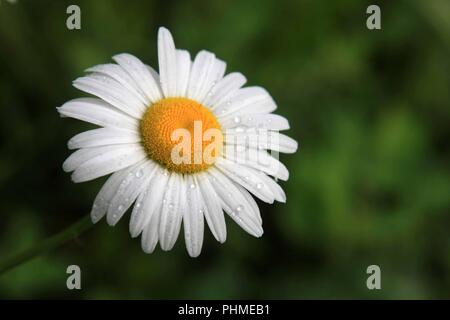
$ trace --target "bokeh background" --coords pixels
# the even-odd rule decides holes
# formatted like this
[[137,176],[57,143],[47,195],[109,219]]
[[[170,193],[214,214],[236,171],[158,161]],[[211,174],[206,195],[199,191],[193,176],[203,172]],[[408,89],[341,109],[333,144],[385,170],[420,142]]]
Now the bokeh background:
[[[279,105],[277,112],[290,120],[291,128],[288,134],[300,141],[300,151],[293,155],[280,155],[290,170],[290,180],[282,185],[287,191],[287,204],[261,205],[265,231],[261,239],[252,238],[228,219],[228,241],[220,246],[207,231],[202,256],[189,259],[181,236],[173,251],[146,255],[141,251],[139,239],[131,239],[128,233],[128,214],[112,229],[103,221],[72,241],[0,276],[0,298],[129,299],[174,298],[211,299],[238,298],[311,299],[381,298],[385,299],[450,298],[450,171],[449,167],[450,73],[450,2],[445,0],[351,1],[272,1],[266,0],[234,1],[83,1],[17,0],[15,4],[0,0],[0,259],[37,243],[88,214],[92,201],[105,179],[74,185],[60,166],[69,153],[65,144],[70,137],[91,127],[73,119],[60,119],[55,108],[70,99],[85,95],[71,86],[71,81],[92,65],[109,62],[114,54],[128,51],[157,68],[156,39],[158,25],[167,26],[174,35],[177,46],[195,53],[201,49],[208,49],[227,62],[227,71],[239,71],[246,75],[250,85],[261,85],[269,90]],[[369,4],[379,4],[382,11],[382,31],[369,31],[366,27],[366,9]],[[380,265],[382,273],[382,290],[369,291],[366,287],[366,267],[373,264]],[[82,291],[66,289],[66,267],[72,264],[80,265],[82,272]],[[77,3],[81,8],[82,30],[66,29],[66,7]]]

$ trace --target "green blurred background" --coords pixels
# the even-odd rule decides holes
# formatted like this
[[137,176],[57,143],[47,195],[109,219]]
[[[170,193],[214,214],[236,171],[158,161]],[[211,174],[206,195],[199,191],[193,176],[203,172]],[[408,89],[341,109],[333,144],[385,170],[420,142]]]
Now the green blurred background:
[[[91,127],[79,121],[59,118],[55,108],[68,100],[85,95],[71,86],[71,82],[90,66],[111,61],[111,56],[121,52],[133,53],[147,64],[157,67],[156,38],[158,26],[164,25],[173,32],[177,46],[195,53],[201,49],[211,50],[228,63],[227,71],[239,71],[246,75],[250,85],[261,85],[269,90],[279,105],[277,112],[290,120],[291,130],[287,133],[301,142],[299,153],[280,156],[290,170],[290,180],[282,185],[287,191],[287,204],[261,205],[265,231],[261,239],[252,238],[228,219],[228,241],[220,246],[207,231],[202,256],[189,259],[181,236],[173,251],[144,255],[138,239],[130,239],[127,214],[114,229],[102,221],[76,239],[0,277],[0,298],[79,298],[90,299],[121,298],[284,298],[288,299],[339,298],[450,298],[450,171],[449,167],[450,73],[450,2],[445,0],[351,1],[272,1],[266,0],[236,1],[81,1],[19,0],[14,4],[0,0],[0,215],[0,259],[30,246],[68,226],[88,213],[94,197],[105,179],[74,185],[60,166],[69,153],[65,144],[70,137]],[[369,4],[379,4],[382,11],[382,31],[369,31],[366,27],[366,9]],[[66,290],[66,267],[73,263],[82,268],[82,290]],[[81,8],[82,29],[71,31],[66,28],[66,7],[77,3]],[[382,290],[368,291],[366,268],[372,264],[380,265],[382,272]]]

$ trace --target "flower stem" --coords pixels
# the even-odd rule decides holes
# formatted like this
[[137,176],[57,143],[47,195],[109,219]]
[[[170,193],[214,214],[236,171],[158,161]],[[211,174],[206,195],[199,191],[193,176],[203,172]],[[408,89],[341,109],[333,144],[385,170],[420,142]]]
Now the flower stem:
[[28,261],[61,245],[70,240],[75,238],[91,227],[93,225],[88,214],[74,223],[62,231],[48,238],[25,250],[17,253],[7,258],[0,262],[0,276],[14,268]]

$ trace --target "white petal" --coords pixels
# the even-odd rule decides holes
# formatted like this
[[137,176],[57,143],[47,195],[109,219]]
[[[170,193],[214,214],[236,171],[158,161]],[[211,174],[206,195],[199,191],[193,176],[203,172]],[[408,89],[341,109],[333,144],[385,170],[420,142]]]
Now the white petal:
[[253,210],[252,205],[247,201],[245,197],[231,180],[218,170],[216,168],[212,168],[207,172],[211,177],[211,182],[216,192],[219,196],[221,200],[223,208],[235,222],[243,228],[248,233],[256,237],[262,236],[263,230],[260,221],[256,218],[257,214]]
[[278,179],[286,181],[289,177],[289,172],[285,165],[275,158],[268,154],[266,150],[246,148],[245,146],[239,145],[226,145],[224,149],[224,157],[229,160],[264,172]]
[[271,178],[265,174],[261,172],[257,172],[262,180],[264,180],[264,185],[268,186],[275,198],[275,200],[284,203],[286,202],[286,195],[281,186],[277,183]]
[[111,145],[113,146],[106,146],[91,148],[85,148],[78,150],[74,152],[64,161],[63,166],[63,171],[70,172],[75,170],[79,167],[84,163],[100,155],[116,150],[118,146]]
[[144,160],[131,167],[132,168],[124,178],[118,188],[108,208],[107,217],[107,221],[109,225],[114,226],[137,198],[146,188],[156,169],[156,165],[150,161]]
[[172,36],[169,31],[165,27],[160,27],[158,33],[158,52],[159,70],[161,87],[165,97],[174,97],[177,93],[176,89],[177,81],[177,59],[175,45]]
[[132,237],[137,237],[143,230],[146,227],[153,215],[157,214],[160,210],[163,200],[168,179],[168,175],[163,173],[165,170],[158,166],[157,170],[152,177],[145,191],[140,195],[132,212],[130,222],[130,233]]
[[182,97],[186,96],[187,88],[189,80],[191,65],[190,55],[188,51],[184,50],[177,50],[176,53],[177,57],[177,61],[176,94],[175,96]]
[[127,129],[138,130],[138,120],[118,110],[109,104],[100,99],[94,98],[79,98],[67,102],[57,109],[61,116],[69,117],[87,122],[101,126]]
[[162,206],[159,230],[160,247],[165,251],[171,250],[174,245],[179,234],[182,218],[182,210],[186,210],[185,201],[185,196],[186,188],[183,176],[176,173],[171,173],[168,183]]
[[74,87],[98,97],[104,100],[120,110],[139,120],[146,108],[146,105],[140,101],[138,96],[121,85],[112,78],[96,74],[92,74],[87,76],[76,79],[73,83]]
[[118,82],[124,87],[138,97],[143,104],[147,105],[150,103],[149,99],[145,95],[140,88],[133,79],[120,65],[114,64],[100,64],[102,65],[97,65],[86,70],[86,71],[104,75],[108,76]]
[[220,119],[232,113],[238,112],[242,115],[257,114],[270,113],[276,109],[276,105],[269,93],[264,89],[260,87],[246,87],[236,91],[227,101],[220,103],[214,110],[214,112]]
[[187,96],[192,99],[198,101],[203,102],[207,97],[211,90],[214,85],[222,78],[225,71],[226,65],[223,61],[216,59],[214,54],[203,50],[198,53],[193,63],[187,92]]
[[243,187],[237,184],[234,185],[237,187],[248,202],[250,205],[252,209],[251,211],[262,226],[262,219],[259,208],[255,200],[249,192]]
[[246,167],[223,158],[219,157],[216,161],[216,165],[226,176],[240,185],[244,187],[257,197],[263,201],[269,203],[273,203],[274,199],[274,196],[270,188],[266,185],[264,183],[260,176],[256,174],[257,171],[251,168]]
[[121,183],[123,179],[127,174],[130,169],[130,167],[117,171],[110,176],[100,190],[95,199],[93,205],[91,212],[91,218],[93,223],[98,222],[106,213],[110,202],[114,196]]
[[[125,145],[114,145],[112,149],[107,152],[97,155],[80,165],[72,174],[72,180],[77,183],[92,180],[124,168],[134,164],[147,157],[147,155],[140,144],[127,144]],[[107,147],[95,147],[101,149]]]
[[147,66],[134,56],[129,54],[124,53],[113,56],[113,58],[134,80],[136,84],[147,97],[149,101],[154,102],[158,101],[162,98],[162,94],[160,89],[159,84]]
[[240,111],[234,112],[220,119],[220,123],[223,128],[232,128],[240,126],[260,128],[270,130],[278,131],[285,130],[289,129],[289,124],[286,118],[275,114],[257,114],[243,115]]
[[219,243],[224,243],[226,241],[227,233],[225,220],[221,204],[219,198],[214,189],[210,181],[211,177],[206,174],[202,173],[196,176],[197,183],[201,191],[202,197],[204,201],[205,206],[204,211],[204,215],[210,229],[213,235]]
[[230,97],[240,88],[245,84],[247,80],[243,74],[235,72],[227,75],[218,81],[216,85],[212,87],[211,91],[211,95],[208,95],[204,101],[204,105],[208,106],[212,109],[216,108],[219,104],[226,101]]
[[217,84],[223,77],[225,73],[226,67],[226,63],[222,60],[215,58],[211,70],[210,69],[204,83],[203,82],[203,86],[199,92],[199,97],[200,101],[204,104],[205,100],[209,97],[213,95],[214,91],[214,88]]
[[151,75],[155,80],[159,87],[158,87],[161,92],[161,90],[159,85],[160,81],[160,78],[158,72],[150,66],[146,65],[144,66],[147,68]]
[[137,143],[142,140],[138,132],[133,131],[114,128],[99,128],[97,129],[89,130],[76,135],[68,141],[68,149],[77,149],[82,148],[103,146],[119,144],[133,143]]
[[225,133],[225,143],[233,145],[243,145],[249,148],[256,148],[275,151],[285,153],[293,153],[297,151],[298,143],[293,139],[278,132],[263,129],[251,128],[245,129],[241,127],[236,128],[227,129]]
[[204,230],[204,208],[205,206],[197,183],[191,175],[187,175],[186,178],[188,187],[186,196],[187,202],[187,206],[183,212],[183,223],[186,247],[188,252],[191,257],[197,257],[201,252],[203,242]]
[[161,215],[161,210],[156,210],[154,214],[150,218],[149,222],[145,227],[142,234],[141,241],[141,245],[144,252],[149,253],[153,252],[157,244],[159,237],[159,227]]

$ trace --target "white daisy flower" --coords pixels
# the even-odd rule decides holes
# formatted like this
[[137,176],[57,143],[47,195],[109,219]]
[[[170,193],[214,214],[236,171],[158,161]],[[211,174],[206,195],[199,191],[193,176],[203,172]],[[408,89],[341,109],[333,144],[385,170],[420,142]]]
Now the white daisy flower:
[[68,149],[76,149],[63,164],[63,170],[72,173],[73,182],[83,182],[111,174],[94,201],[91,213],[92,222],[96,223],[105,216],[109,225],[114,226],[134,203],[129,226],[132,238],[141,235],[143,251],[152,253],[159,241],[162,250],[172,250],[183,224],[186,247],[190,256],[197,257],[202,249],[205,220],[215,238],[222,243],[226,240],[225,212],[240,226],[251,235],[259,237],[263,234],[262,221],[258,206],[250,193],[265,202],[286,201],[286,195],[274,179],[288,180],[288,169],[268,152],[294,153],[298,142],[278,132],[289,128],[288,120],[272,113],[277,106],[267,91],[260,87],[243,87],[247,79],[240,73],[235,72],[225,75],[226,64],[212,53],[201,50],[192,62],[189,52],[175,48],[173,39],[168,29],[160,28],[158,34],[159,73],[130,54],[120,54],[113,57],[116,64],[97,65],[87,70],[91,74],[74,80],[74,87],[97,97],[71,100],[58,109],[61,116],[75,118],[102,127],[78,134],[68,141]]

